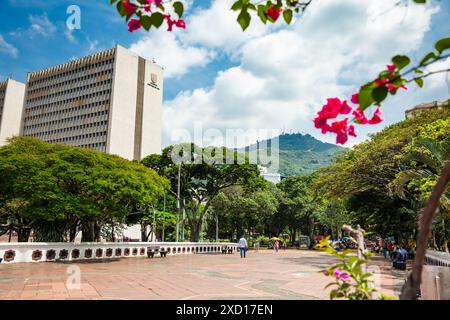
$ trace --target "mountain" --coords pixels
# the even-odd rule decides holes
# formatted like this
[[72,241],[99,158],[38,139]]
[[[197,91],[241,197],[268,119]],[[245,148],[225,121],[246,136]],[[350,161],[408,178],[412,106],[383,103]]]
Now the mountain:
[[[293,133],[295,134],[283,134],[279,136],[279,172],[282,177],[296,175],[304,175],[309,174],[318,169],[331,163],[335,156],[346,149],[333,144],[321,142],[308,134]],[[266,150],[265,145],[269,150],[271,149],[270,140],[264,140],[252,145],[246,147],[245,150],[254,150],[259,145],[260,150]]]

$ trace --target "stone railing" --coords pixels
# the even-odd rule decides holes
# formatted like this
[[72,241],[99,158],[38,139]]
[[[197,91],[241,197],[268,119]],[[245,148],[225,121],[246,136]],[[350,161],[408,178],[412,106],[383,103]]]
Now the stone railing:
[[35,262],[58,261],[91,260],[100,259],[112,259],[132,257],[143,257],[147,256],[147,249],[150,247],[159,246],[161,251],[167,251],[168,256],[183,254],[204,254],[221,253],[224,246],[231,248],[233,253],[237,251],[237,243],[217,243],[165,242],[120,242],[98,243],[31,243],[0,243],[0,255],[1,263]]
[[449,267],[450,269],[450,254],[445,252],[435,251],[431,250],[427,250],[426,256],[425,257],[425,261],[427,265],[431,265],[445,267]]

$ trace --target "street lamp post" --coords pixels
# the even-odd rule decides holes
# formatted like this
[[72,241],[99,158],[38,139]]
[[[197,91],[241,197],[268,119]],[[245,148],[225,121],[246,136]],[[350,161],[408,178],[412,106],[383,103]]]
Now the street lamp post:
[[181,229],[182,227],[181,232],[181,241],[183,241],[184,243],[185,237],[185,199],[183,199],[183,207],[182,214]]
[[163,209],[162,226],[162,242],[166,241],[165,240],[165,219],[166,213],[165,215],[166,205],[166,195],[164,192]]
[[218,214],[216,214],[216,242],[220,241],[219,240],[219,225],[218,218]]
[[180,241],[179,240],[179,231],[180,213],[181,208],[180,197],[180,189],[181,171],[181,162],[179,163],[178,174],[178,181],[177,200],[177,206],[178,208],[176,226],[176,242]]

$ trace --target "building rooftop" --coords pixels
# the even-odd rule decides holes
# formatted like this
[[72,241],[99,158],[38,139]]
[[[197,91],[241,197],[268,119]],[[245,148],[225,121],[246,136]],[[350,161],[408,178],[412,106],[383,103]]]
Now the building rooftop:
[[406,118],[412,117],[414,113],[430,109],[438,109],[446,107],[450,107],[450,99],[446,100],[440,101],[427,102],[429,103],[423,103],[419,104],[412,108],[405,111],[405,114]]

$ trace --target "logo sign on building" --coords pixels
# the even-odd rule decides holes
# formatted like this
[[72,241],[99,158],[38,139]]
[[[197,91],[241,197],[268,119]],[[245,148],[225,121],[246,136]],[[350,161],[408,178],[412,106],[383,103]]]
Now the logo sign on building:
[[151,79],[150,79],[151,81],[148,85],[158,90],[160,90],[157,83],[158,79],[157,74],[151,73]]

